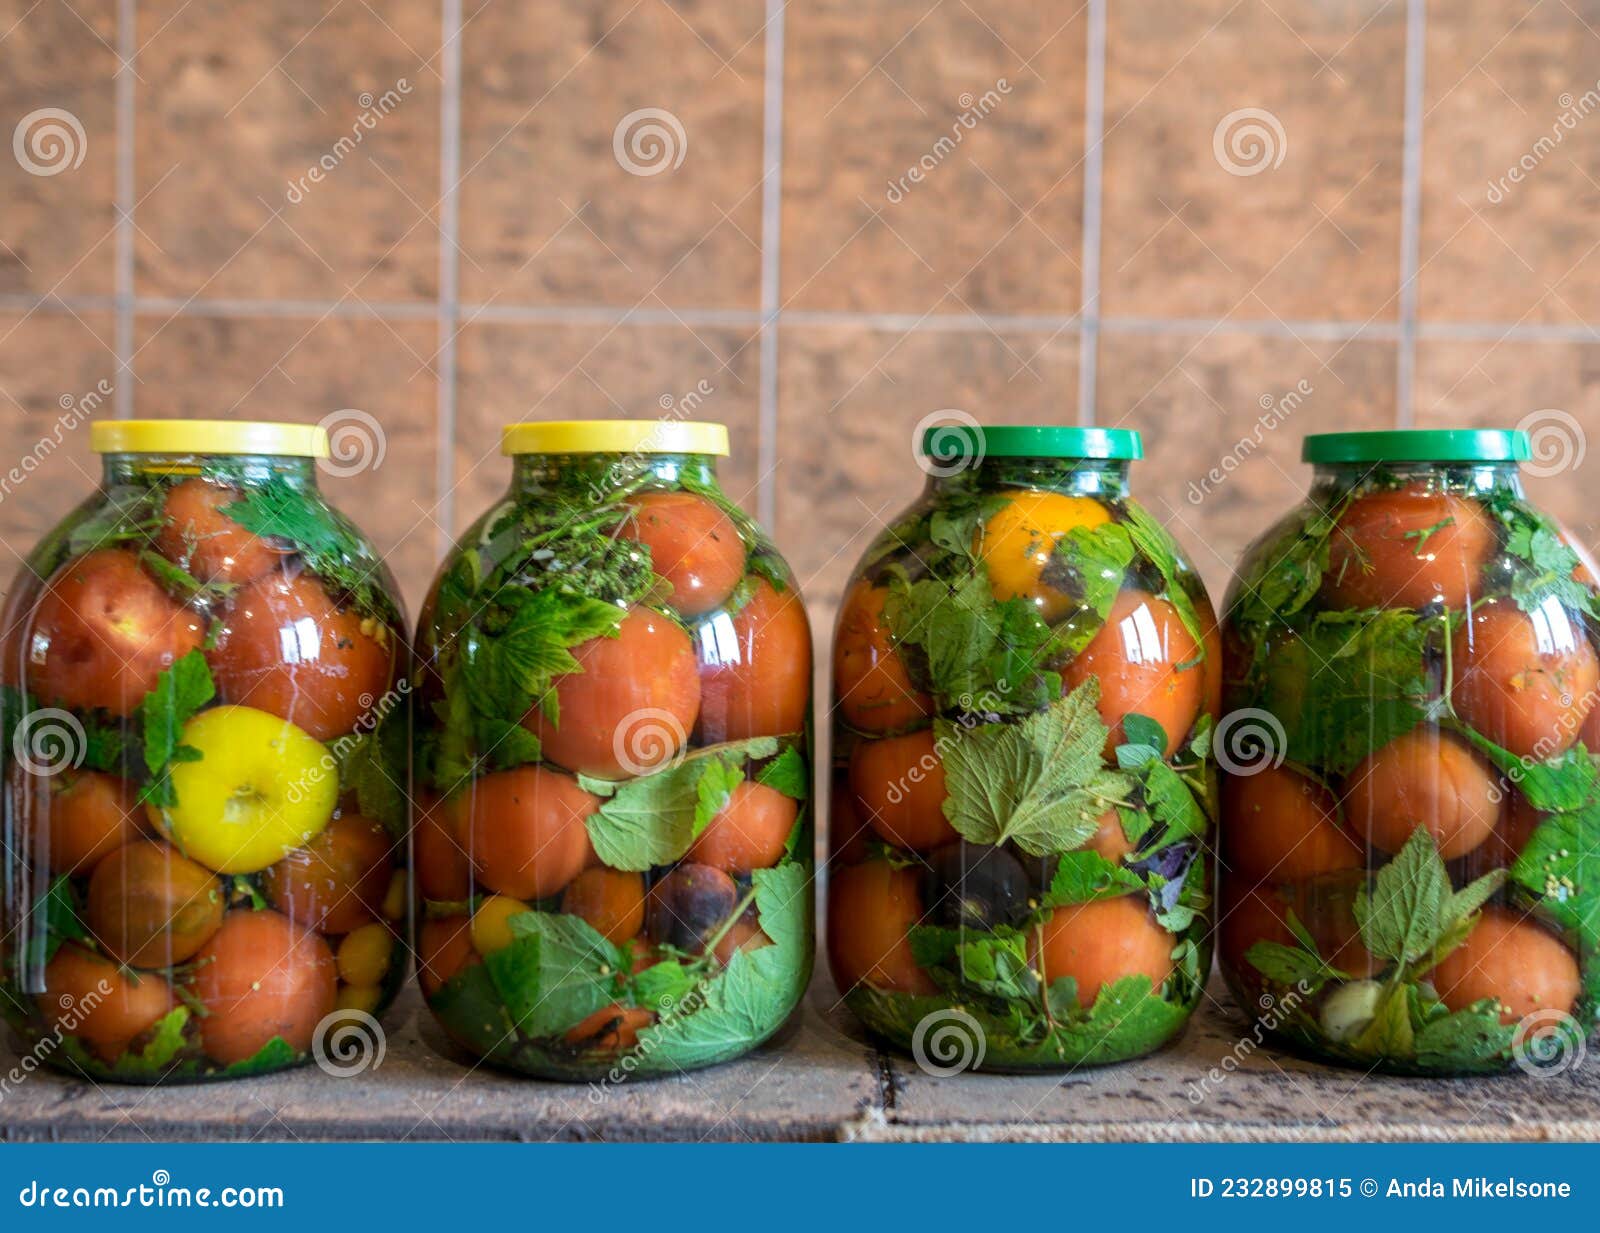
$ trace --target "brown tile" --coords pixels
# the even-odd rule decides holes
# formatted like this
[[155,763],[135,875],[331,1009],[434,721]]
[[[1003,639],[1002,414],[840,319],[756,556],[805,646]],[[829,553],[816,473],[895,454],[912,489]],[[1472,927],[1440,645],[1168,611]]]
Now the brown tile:
[[782,331],[777,449],[777,542],[789,557],[806,592],[819,639],[824,638],[847,576],[874,539],[921,490],[926,476],[919,468],[912,447],[917,424],[934,412],[957,408],[985,423],[1076,423],[1077,337],[971,332],[906,333],[852,328],[790,327]]
[[88,424],[96,418],[110,418],[112,392],[119,377],[112,348],[113,326],[110,314],[61,315],[37,312],[27,315],[0,313],[0,416],[7,427],[8,447],[0,466],[0,584],[8,588],[24,556],[77,504],[87,498],[100,481],[100,465],[89,449]]
[[1419,308],[1424,319],[1525,321],[1567,323],[1600,319],[1600,266],[1592,259],[1600,238],[1600,87],[1600,2],[1585,0],[1527,6],[1477,0],[1452,0],[1428,5],[1427,118],[1425,122]]
[[[466,302],[633,305],[641,302],[751,309],[759,303],[764,16],[761,4],[720,0],[676,5],[657,0],[559,0],[536,7],[473,1],[467,9],[463,41],[461,283]],[[612,144],[624,118],[644,109],[660,109],[666,119],[639,118],[624,130],[623,150],[642,174],[626,171]]]
[[1099,361],[1099,423],[1141,430],[1147,458],[1133,470],[1134,494],[1169,527],[1202,576],[1219,608],[1236,563],[1246,545],[1302,499],[1310,474],[1299,462],[1302,437],[1315,432],[1390,428],[1394,426],[1395,345],[1387,342],[1310,342],[1234,333],[1209,335],[1126,335],[1102,337]]
[[462,328],[459,345],[454,510],[456,531],[464,529],[506,490],[511,464],[498,452],[502,426],[509,422],[592,418],[649,419],[664,415],[705,382],[710,392],[699,394],[691,418],[728,424],[732,453],[718,469],[728,495],[754,514],[757,506],[758,464],[758,346],[753,333],[679,326],[519,325],[477,323]]
[[415,614],[437,559],[438,528],[432,517],[435,509],[436,378],[431,366],[437,335],[431,322],[386,323],[366,320],[292,320],[139,317],[136,321],[136,416],[282,420],[359,425],[347,412],[359,409],[378,421],[381,445],[348,457],[349,466],[364,456],[371,464],[351,475],[323,474],[322,489],[373,540],[399,581],[410,613]]
[[[1328,4],[1310,0],[1120,0],[1109,9],[1101,308],[1108,315],[1355,320],[1396,316],[1403,128],[1404,4],[1376,2]],[[1269,113],[1264,119],[1223,119],[1247,107]]]
[[349,2],[330,7],[307,0],[244,7],[219,0],[148,0],[140,4],[136,157],[138,202],[137,284],[143,295],[412,301],[436,296],[439,155],[438,5],[427,0],[393,0],[378,7]]
[[1480,427],[1525,428],[1534,438],[1536,458],[1523,468],[1529,499],[1561,520],[1593,549],[1600,546],[1600,512],[1594,496],[1600,484],[1600,345],[1552,342],[1474,342],[1425,340],[1419,344],[1414,416],[1418,428]]
[[873,5],[824,0],[790,8],[787,16],[782,298],[786,306],[806,309],[1070,314],[1079,307],[1086,20],[1082,6],[1004,3],[999,0],[951,0],[930,6],[918,0]]
[[[114,282],[115,169],[116,5],[110,0],[44,0],[0,18],[0,115],[7,144],[0,148],[0,197],[6,204],[0,224],[0,293],[109,295]],[[29,167],[15,153],[11,140],[21,131]]]

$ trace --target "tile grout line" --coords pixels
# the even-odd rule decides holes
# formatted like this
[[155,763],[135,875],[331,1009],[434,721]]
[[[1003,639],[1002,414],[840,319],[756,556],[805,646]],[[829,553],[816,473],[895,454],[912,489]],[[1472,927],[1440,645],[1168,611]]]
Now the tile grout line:
[[1424,88],[1426,56],[1426,19],[1425,0],[1407,0],[1405,53],[1403,154],[1400,250],[1399,340],[1396,371],[1396,426],[1408,429],[1414,422],[1413,402],[1418,332],[1418,307],[1417,282],[1419,267]]
[[[508,324],[573,325],[697,326],[760,329],[762,312],[748,309],[690,308],[655,309],[600,305],[490,305],[456,302],[456,316]],[[397,321],[438,319],[442,310],[439,303],[364,302],[307,300],[187,299],[179,297],[133,296],[133,313],[221,319],[334,317]],[[1400,339],[1400,322],[1186,317],[1102,316],[1095,324],[1100,334],[1145,335],[1241,334],[1283,339],[1316,338],[1331,341]],[[819,328],[848,328],[926,334],[990,331],[1079,335],[1080,316],[1013,314],[924,314],[839,310],[789,310],[776,314],[785,325]],[[1494,321],[1435,321],[1417,322],[1414,333],[1419,340],[1444,340],[1575,343],[1600,343],[1600,323],[1571,325]],[[41,296],[27,293],[0,293],[0,311],[29,313],[114,312],[117,306],[116,295]]]
[[441,64],[443,72],[440,107],[441,132],[440,151],[439,285],[437,309],[439,343],[436,378],[436,430],[435,521],[438,528],[436,554],[442,558],[452,547],[454,527],[454,472],[457,378],[456,334],[460,311],[458,242],[462,72],[462,0],[441,0]]
[[1082,285],[1080,301],[1078,396],[1077,421],[1082,426],[1092,425],[1096,418],[1098,344],[1100,329],[1099,307],[1101,264],[1103,154],[1105,87],[1107,0],[1088,0],[1088,24],[1086,42],[1084,183],[1082,213]]
[[135,76],[133,64],[137,54],[136,0],[117,0],[117,54],[120,61],[115,82],[115,204],[113,305],[114,311],[114,349],[118,370],[113,390],[113,415],[121,420],[132,417],[134,404],[134,383],[132,371],[135,300],[134,289],[135,127]]
[[782,158],[786,0],[766,0],[763,113],[763,177],[759,334],[758,452],[757,473],[761,478],[757,496],[757,518],[770,534],[775,532],[778,413],[778,389],[782,200]]

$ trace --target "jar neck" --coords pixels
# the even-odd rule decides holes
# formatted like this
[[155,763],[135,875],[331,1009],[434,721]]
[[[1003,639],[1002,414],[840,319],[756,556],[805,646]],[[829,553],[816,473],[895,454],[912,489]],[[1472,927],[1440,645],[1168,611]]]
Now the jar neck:
[[686,484],[699,487],[716,485],[716,463],[713,455],[636,453],[522,454],[514,456],[511,483],[512,494],[543,492],[553,487],[584,487],[597,497],[629,492],[640,488]]
[[276,479],[301,489],[315,489],[319,486],[316,460],[311,458],[261,455],[226,455],[122,453],[103,455],[103,481],[104,485],[156,484],[170,479],[203,475],[247,485]]
[[921,460],[925,468],[931,468],[926,493],[943,497],[967,491],[990,491],[1014,488],[1038,489],[1105,499],[1118,499],[1128,494],[1130,463],[1126,460],[1054,458],[989,457],[974,465],[964,465],[955,460],[946,465],[928,457]]
[[1518,464],[1511,462],[1408,462],[1317,464],[1313,470],[1312,495],[1321,498],[1333,498],[1360,489],[1372,487],[1403,487],[1414,490],[1486,497],[1497,495],[1522,499],[1524,492]]

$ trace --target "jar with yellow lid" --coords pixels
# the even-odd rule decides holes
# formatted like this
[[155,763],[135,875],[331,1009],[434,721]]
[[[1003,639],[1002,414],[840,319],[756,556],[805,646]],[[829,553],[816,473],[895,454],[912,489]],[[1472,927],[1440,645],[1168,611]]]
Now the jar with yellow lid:
[[801,998],[812,963],[810,775],[811,652],[808,622],[793,575],[765,535],[718,486],[714,459],[729,452],[726,428],[707,423],[617,421],[513,424],[504,431],[503,452],[514,459],[510,490],[467,530],[440,572],[418,625],[418,977],[430,1008],[448,1035],[479,1058],[535,1076],[610,1082],[708,1065],[743,1054],[777,1031]]
[[378,1043],[376,1019],[403,979],[407,912],[409,653],[395,585],[369,542],[319,492],[317,463],[330,449],[322,428],[292,424],[169,420],[96,423],[90,445],[103,456],[103,483],[28,556],[7,598],[0,655],[4,875],[0,882],[0,1003],[25,1052],[39,1061],[97,1078],[142,1083],[220,1078],[276,1071],[324,1052],[341,1066]]

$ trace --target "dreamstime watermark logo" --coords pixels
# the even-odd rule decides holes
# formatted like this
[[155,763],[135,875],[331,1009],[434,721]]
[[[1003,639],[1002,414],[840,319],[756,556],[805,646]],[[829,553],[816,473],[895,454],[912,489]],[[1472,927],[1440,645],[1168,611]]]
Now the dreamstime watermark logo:
[[931,1011],[917,1023],[912,1033],[911,1052],[919,1068],[932,1077],[941,1078],[980,1068],[986,1055],[986,1035],[977,1020],[966,1011],[952,1007]]
[[1509,196],[1513,187],[1521,183],[1564,141],[1566,133],[1575,129],[1579,122],[1600,108],[1600,81],[1576,98],[1570,91],[1559,94],[1557,101],[1562,110],[1551,125],[1550,134],[1540,136],[1528,150],[1498,178],[1489,182],[1485,198],[1491,204],[1500,204]]
[[386,1035],[379,1021],[367,1012],[354,1009],[332,1011],[318,1023],[313,1036],[312,1051],[317,1067],[334,1078],[349,1078],[380,1067],[386,1055]]
[[1517,1067],[1526,1073],[1541,1078],[1555,1077],[1576,1069],[1583,1064],[1587,1050],[1586,1035],[1582,1026],[1571,1014],[1552,1008],[1546,1008],[1530,1013],[1519,1021],[1512,1048],[1513,1060]]
[[960,409],[946,408],[931,412],[918,421],[912,432],[913,451],[920,469],[934,478],[948,478],[981,465],[985,456],[984,439],[979,422],[975,417]]
[[1564,410],[1549,408],[1534,411],[1517,423],[1517,430],[1527,433],[1531,444],[1531,459],[1522,467],[1529,474],[1543,479],[1570,470],[1576,470],[1582,463],[1586,454],[1586,434],[1576,418]]
[[1235,776],[1250,776],[1267,769],[1275,769],[1284,763],[1287,750],[1286,732],[1280,720],[1269,711],[1258,708],[1242,708],[1226,714],[1218,725],[1213,738],[1213,751],[1220,769]]
[[590,496],[596,501],[608,498],[616,488],[630,482],[650,469],[653,457],[665,444],[670,426],[695,415],[717,389],[711,382],[702,378],[689,390],[681,394],[662,393],[656,403],[663,412],[639,446],[609,464],[601,477],[588,485]]
[[13,133],[13,152],[17,162],[26,172],[39,177],[51,177],[82,166],[87,150],[87,139],[84,127],[74,114],[64,109],[49,107],[30,112],[19,121]]
[[1268,1034],[1278,1029],[1310,995],[1311,987],[1302,980],[1280,997],[1268,990],[1258,997],[1258,1013],[1248,1033],[1238,1039],[1233,1047],[1196,1083],[1190,1081],[1186,1095],[1191,1104],[1199,1105],[1264,1044]]
[[1240,177],[1248,177],[1279,168],[1286,158],[1288,143],[1284,127],[1274,114],[1264,109],[1251,107],[1236,110],[1224,116],[1213,131],[1213,152],[1217,162],[1229,174]]
[[386,436],[378,420],[366,411],[345,407],[325,417],[318,424],[329,434],[330,458],[319,460],[318,467],[331,476],[344,478],[381,467],[386,456]]
[[676,714],[660,708],[641,708],[626,715],[613,731],[613,752],[619,765],[631,775],[638,776],[669,769],[681,762],[687,742],[687,732]]
[[613,153],[619,165],[631,175],[649,177],[675,170],[683,164],[687,153],[688,137],[683,125],[673,113],[661,108],[642,108],[629,113],[618,122],[613,134]]
[[1266,436],[1287,421],[1314,391],[1314,386],[1302,378],[1291,390],[1279,397],[1264,392],[1257,401],[1262,410],[1250,432],[1238,439],[1232,448],[1197,482],[1191,481],[1187,496],[1191,504],[1198,505],[1236,471],[1264,444]]
[[966,133],[971,131],[996,109],[1013,88],[1006,78],[1002,77],[979,97],[964,91],[957,99],[961,111],[952,124],[949,133],[940,136],[930,149],[897,180],[889,181],[885,193],[886,200],[891,204],[898,204],[948,158],[963,141]]
[[358,95],[357,101],[362,110],[353,123],[349,133],[340,137],[327,151],[298,178],[289,182],[284,198],[291,204],[299,204],[308,196],[313,186],[320,184],[345,161],[379,123],[399,107],[404,98],[412,93],[413,87],[407,78],[401,76],[394,85],[378,96],[369,91]]
[[93,388],[78,396],[62,393],[57,400],[61,410],[50,432],[38,439],[30,450],[25,451],[13,466],[0,475],[0,502],[9,496],[46,462],[65,441],[67,435],[92,418],[111,396],[114,388],[110,381],[102,378]]
[[37,776],[50,776],[67,769],[76,769],[81,765],[87,753],[87,737],[81,722],[68,711],[57,708],[43,708],[25,713],[13,733],[12,750],[15,761],[29,774]]

